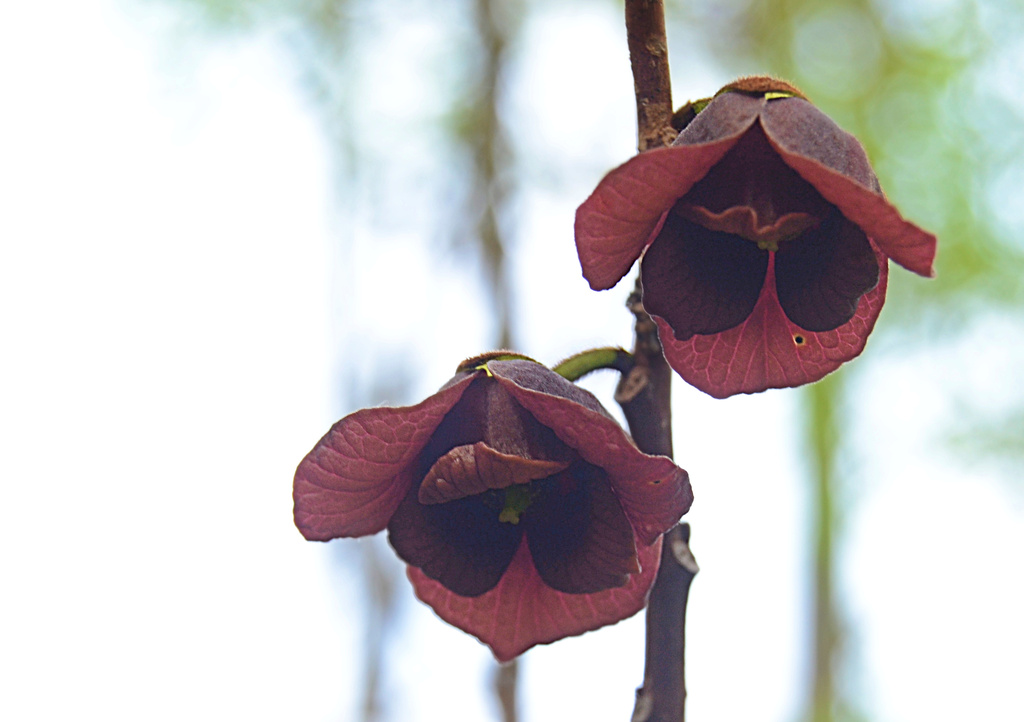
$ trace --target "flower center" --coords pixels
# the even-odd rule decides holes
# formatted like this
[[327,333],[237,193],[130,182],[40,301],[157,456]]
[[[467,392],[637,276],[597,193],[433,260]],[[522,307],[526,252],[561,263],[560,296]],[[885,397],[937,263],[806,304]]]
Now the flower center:
[[727,233],[754,242],[760,250],[776,252],[782,244],[802,236],[819,224],[834,209],[816,190],[785,162],[768,140],[760,124],[754,124],[713,168],[681,198],[673,210],[688,220],[712,231]]
[[504,490],[504,505],[498,516],[498,521],[503,523],[518,524],[521,516],[532,503],[537,493],[528,485],[515,485]]
[[[705,207],[678,202],[672,211],[682,217],[711,231],[727,233],[755,243],[759,249],[773,252],[778,251],[780,243],[796,239],[820,224],[820,219],[810,214],[798,211],[772,217],[773,209],[761,214],[751,206],[734,206],[720,212],[714,212]],[[764,218],[772,218],[771,222],[766,222]]]

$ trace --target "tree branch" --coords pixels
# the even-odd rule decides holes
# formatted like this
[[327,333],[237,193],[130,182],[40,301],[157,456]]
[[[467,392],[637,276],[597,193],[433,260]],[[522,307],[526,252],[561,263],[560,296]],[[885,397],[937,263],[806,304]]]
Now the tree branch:
[[645,669],[643,686],[638,691],[631,722],[680,722],[685,719],[685,621],[689,587],[699,569],[689,547],[690,527],[688,523],[680,523],[664,535],[660,569],[648,599]]
[[[698,568],[689,548],[690,528],[688,524],[679,524],[664,536],[660,569],[648,600],[645,668],[643,686],[639,689],[632,718],[633,722],[680,722],[684,720],[685,688],[685,616],[689,587]],[[626,304],[636,317],[635,328],[634,364],[622,377],[616,390],[615,398],[622,408],[637,447],[646,453],[672,456],[671,410],[670,405],[671,371],[663,356],[656,324],[642,307],[639,277]]]
[[632,368],[623,374],[615,393],[615,399],[622,408],[634,440],[640,450],[650,454],[673,456],[670,407],[671,371],[663,355],[656,324],[643,308],[640,279],[637,278],[634,289],[628,298],[626,305],[635,316],[635,336]]
[[[685,717],[685,614],[690,584],[698,568],[689,548],[690,526],[681,523],[664,535],[660,569],[649,597],[647,612],[647,643],[643,686],[638,691],[632,722],[682,722]],[[643,308],[640,277],[626,304],[635,316],[634,365],[620,379],[615,398],[622,408],[634,440],[640,450],[650,454],[673,456],[671,425],[671,371],[663,355],[656,324]],[[673,112],[663,0],[626,0],[625,10],[627,34],[636,100],[638,124],[638,150],[642,152],[671,144],[678,132],[672,126]]]
[[638,123],[638,148],[640,152],[671,144],[677,134],[672,125],[672,100],[663,4],[662,0],[626,0],[625,11],[628,44],[635,89]]

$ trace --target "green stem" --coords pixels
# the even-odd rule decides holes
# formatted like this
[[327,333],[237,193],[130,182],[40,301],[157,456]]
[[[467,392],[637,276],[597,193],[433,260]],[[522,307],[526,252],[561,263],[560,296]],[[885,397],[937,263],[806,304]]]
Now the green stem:
[[621,348],[604,347],[581,352],[566,359],[554,366],[552,370],[570,381],[574,382],[594,371],[601,369],[614,369],[626,374],[633,365],[633,355]]

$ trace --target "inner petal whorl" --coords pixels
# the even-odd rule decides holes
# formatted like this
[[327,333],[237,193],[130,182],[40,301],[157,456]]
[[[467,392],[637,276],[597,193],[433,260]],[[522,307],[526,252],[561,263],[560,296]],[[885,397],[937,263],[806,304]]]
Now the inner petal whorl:
[[498,452],[482,442],[469,445],[457,446],[440,457],[428,470],[419,487],[418,499],[421,504],[435,504],[448,502],[482,493],[488,490],[502,489],[515,485],[526,484],[532,480],[545,478],[566,469],[571,462],[526,458]]

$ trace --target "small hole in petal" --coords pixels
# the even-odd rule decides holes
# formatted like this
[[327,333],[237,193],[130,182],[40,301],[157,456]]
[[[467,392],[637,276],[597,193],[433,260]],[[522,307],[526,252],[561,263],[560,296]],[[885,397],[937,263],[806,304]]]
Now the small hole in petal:
[[805,339],[801,334],[797,334],[792,338],[797,346],[801,346],[805,344]]

